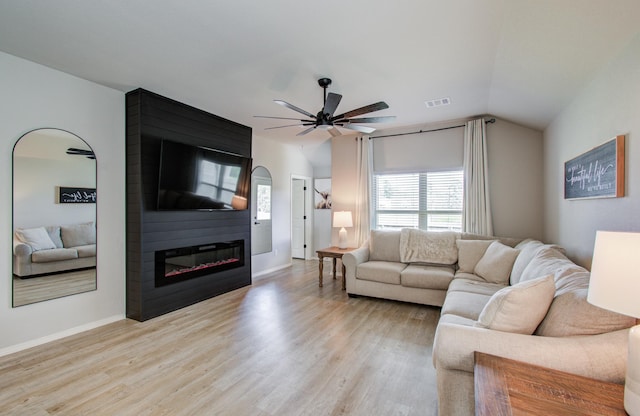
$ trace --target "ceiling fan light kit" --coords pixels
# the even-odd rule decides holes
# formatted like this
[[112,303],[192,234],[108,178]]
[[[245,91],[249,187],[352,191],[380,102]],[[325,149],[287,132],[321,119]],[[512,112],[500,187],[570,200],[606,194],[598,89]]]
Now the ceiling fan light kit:
[[324,130],[328,131],[334,137],[342,134],[337,127],[341,127],[347,129],[364,133],[372,133],[376,128],[361,126],[359,124],[388,122],[396,118],[393,116],[370,117],[358,118],[354,118],[365,114],[389,108],[387,104],[382,101],[362,107],[334,116],[334,113],[342,99],[342,95],[334,93],[327,93],[327,87],[333,83],[331,79],[323,77],[318,80],[318,84],[323,90],[323,108],[315,115],[283,100],[274,100],[275,103],[290,109],[304,115],[309,118],[304,119],[284,117],[262,116],[254,116],[261,118],[289,120],[297,120],[300,124],[287,125],[265,128],[272,129],[296,126],[302,126],[307,128],[295,135],[300,136],[307,134],[316,129]]

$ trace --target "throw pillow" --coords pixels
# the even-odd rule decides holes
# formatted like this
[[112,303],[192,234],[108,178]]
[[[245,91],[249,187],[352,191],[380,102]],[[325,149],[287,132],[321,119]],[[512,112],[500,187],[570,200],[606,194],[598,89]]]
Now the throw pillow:
[[474,273],[490,283],[508,284],[512,268],[515,260],[519,253],[519,250],[509,247],[497,241],[491,243],[482,257],[475,266]]
[[23,229],[19,229],[15,232],[18,239],[24,243],[28,244],[32,249],[33,251],[37,251],[57,248],[47,232],[44,227],[37,227],[39,228]]
[[545,316],[554,297],[555,291],[555,284],[552,274],[501,289],[492,296],[481,312],[475,326],[501,331],[528,335],[532,335]]
[[459,272],[470,273],[474,273],[475,266],[485,253],[490,244],[496,240],[464,240],[460,239],[456,241],[458,249],[458,264]]

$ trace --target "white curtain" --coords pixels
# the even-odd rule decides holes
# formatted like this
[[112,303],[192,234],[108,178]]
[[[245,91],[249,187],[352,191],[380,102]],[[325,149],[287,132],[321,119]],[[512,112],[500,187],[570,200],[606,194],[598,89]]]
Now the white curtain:
[[486,132],[484,118],[466,122],[464,138],[464,196],[463,219],[463,231],[484,235],[493,235],[493,230],[490,205]]
[[357,172],[356,195],[356,200],[354,217],[355,231],[355,242],[357,247],[363,244],[369,237],[371,220],[370,214],[372,158],[372,148],[369,137],[365,136],[366,137],[356,138],[357,150],[357,157],[356,164]]

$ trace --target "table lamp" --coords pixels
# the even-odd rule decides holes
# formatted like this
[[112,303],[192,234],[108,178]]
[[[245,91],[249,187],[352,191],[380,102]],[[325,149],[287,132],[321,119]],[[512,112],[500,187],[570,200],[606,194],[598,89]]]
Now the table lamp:
[[[640,317],[640,253],[640,233],[597,231],[595,241],[591,274],[587,299],[593,305],[636,318]],[[640,415],[640,324],[630,329],[629,337],[627,371],[624,394],[624,408],[631,416]]]
[[342,249],[346,249],[348,247],[347,242],[347,232],[345,227],[353,227],[352,216],[351,211],[338,211],[334,212],[333,223],[333,228],[340,228],[339,233],[339,237],[338,248]]

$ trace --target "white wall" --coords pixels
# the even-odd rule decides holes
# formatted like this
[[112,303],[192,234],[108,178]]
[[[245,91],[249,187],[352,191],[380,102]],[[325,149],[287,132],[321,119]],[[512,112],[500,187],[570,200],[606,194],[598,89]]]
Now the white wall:
[[63,225],[86,222],[93,222],[96,218],[96,206],[92,203],[66,204],[56,203],[56,192],[58,186],[65,186],[93,188],[96,186],[95,161],[83,157],[69,156],[66,160],[56,159],[51,160],[29,157],[14,157],[13,229],[35,227],[51,225]]
[[[625,231],[640,231],[640,147],[638,143],[640,130],[640,34],[627,47],[554,121],[544,132],[545,239],[559,243],[566,248],[570,257],[582,265],[590,267],[596,230]],[[579,200],[564,200],[563,176],[564,162],[620,134],[626,134],[626,196],[622,198]]]
[[[0,235],[0,270],[3,277],[0,287],[0,355],[111,321],[125,318],[125,251],[124,247],[125,235],[125,144],[125,106],[123,93],[0,52],[0,89],[3,93],[0,102],[0,188],[5,195],[0,200]],[[13,146],[22,135],[35,128],[59,128],[73,133],[84,139],[97,154],[97,187],[100,197],[97,204],[98,240],[98,290],[17,308],[11,308],[12,230],[11,171]]]
[[[543,177],[540,173],[542,166],[543,144],[541,132],[498,119],[496,123],[487,125],[490,189],[495,235],[524,238],[528,237],[541,239],[543,234]],[[442,131],[374,139],[374,169],[400,171],[429,168],[440,169],[451,167],[463,167],[463,128]],[[332,140],[332,176],[333,210],[355,210],[354,192],[356,185],[355,174],[356,144],[353,136],[340,136]],[[376,135],[394,134],[403,132],[425,130],[463,124],[463,120],[395,130],[379,131]],[[352,230],[348,230],[349,244],[353,244],[355,239]],[[337,243],[337,230],[332,233],[333,244]]]
[[[272,244],[273,250],[269,253],[252,256],[252,272],[254,276],[288,266],[291,262],[291,179],[292,175],[312,178],[313,174],[313,168],[303,154],[298,146],[285,145],[269,139],[254,135],[252,145],[253,166],[263,166],[270,171],[272,178],[272,229],[273,237]],[[313,218],[308,218],[309,224],[312,224]],[[308,244],[312,244],[309,239]]]

